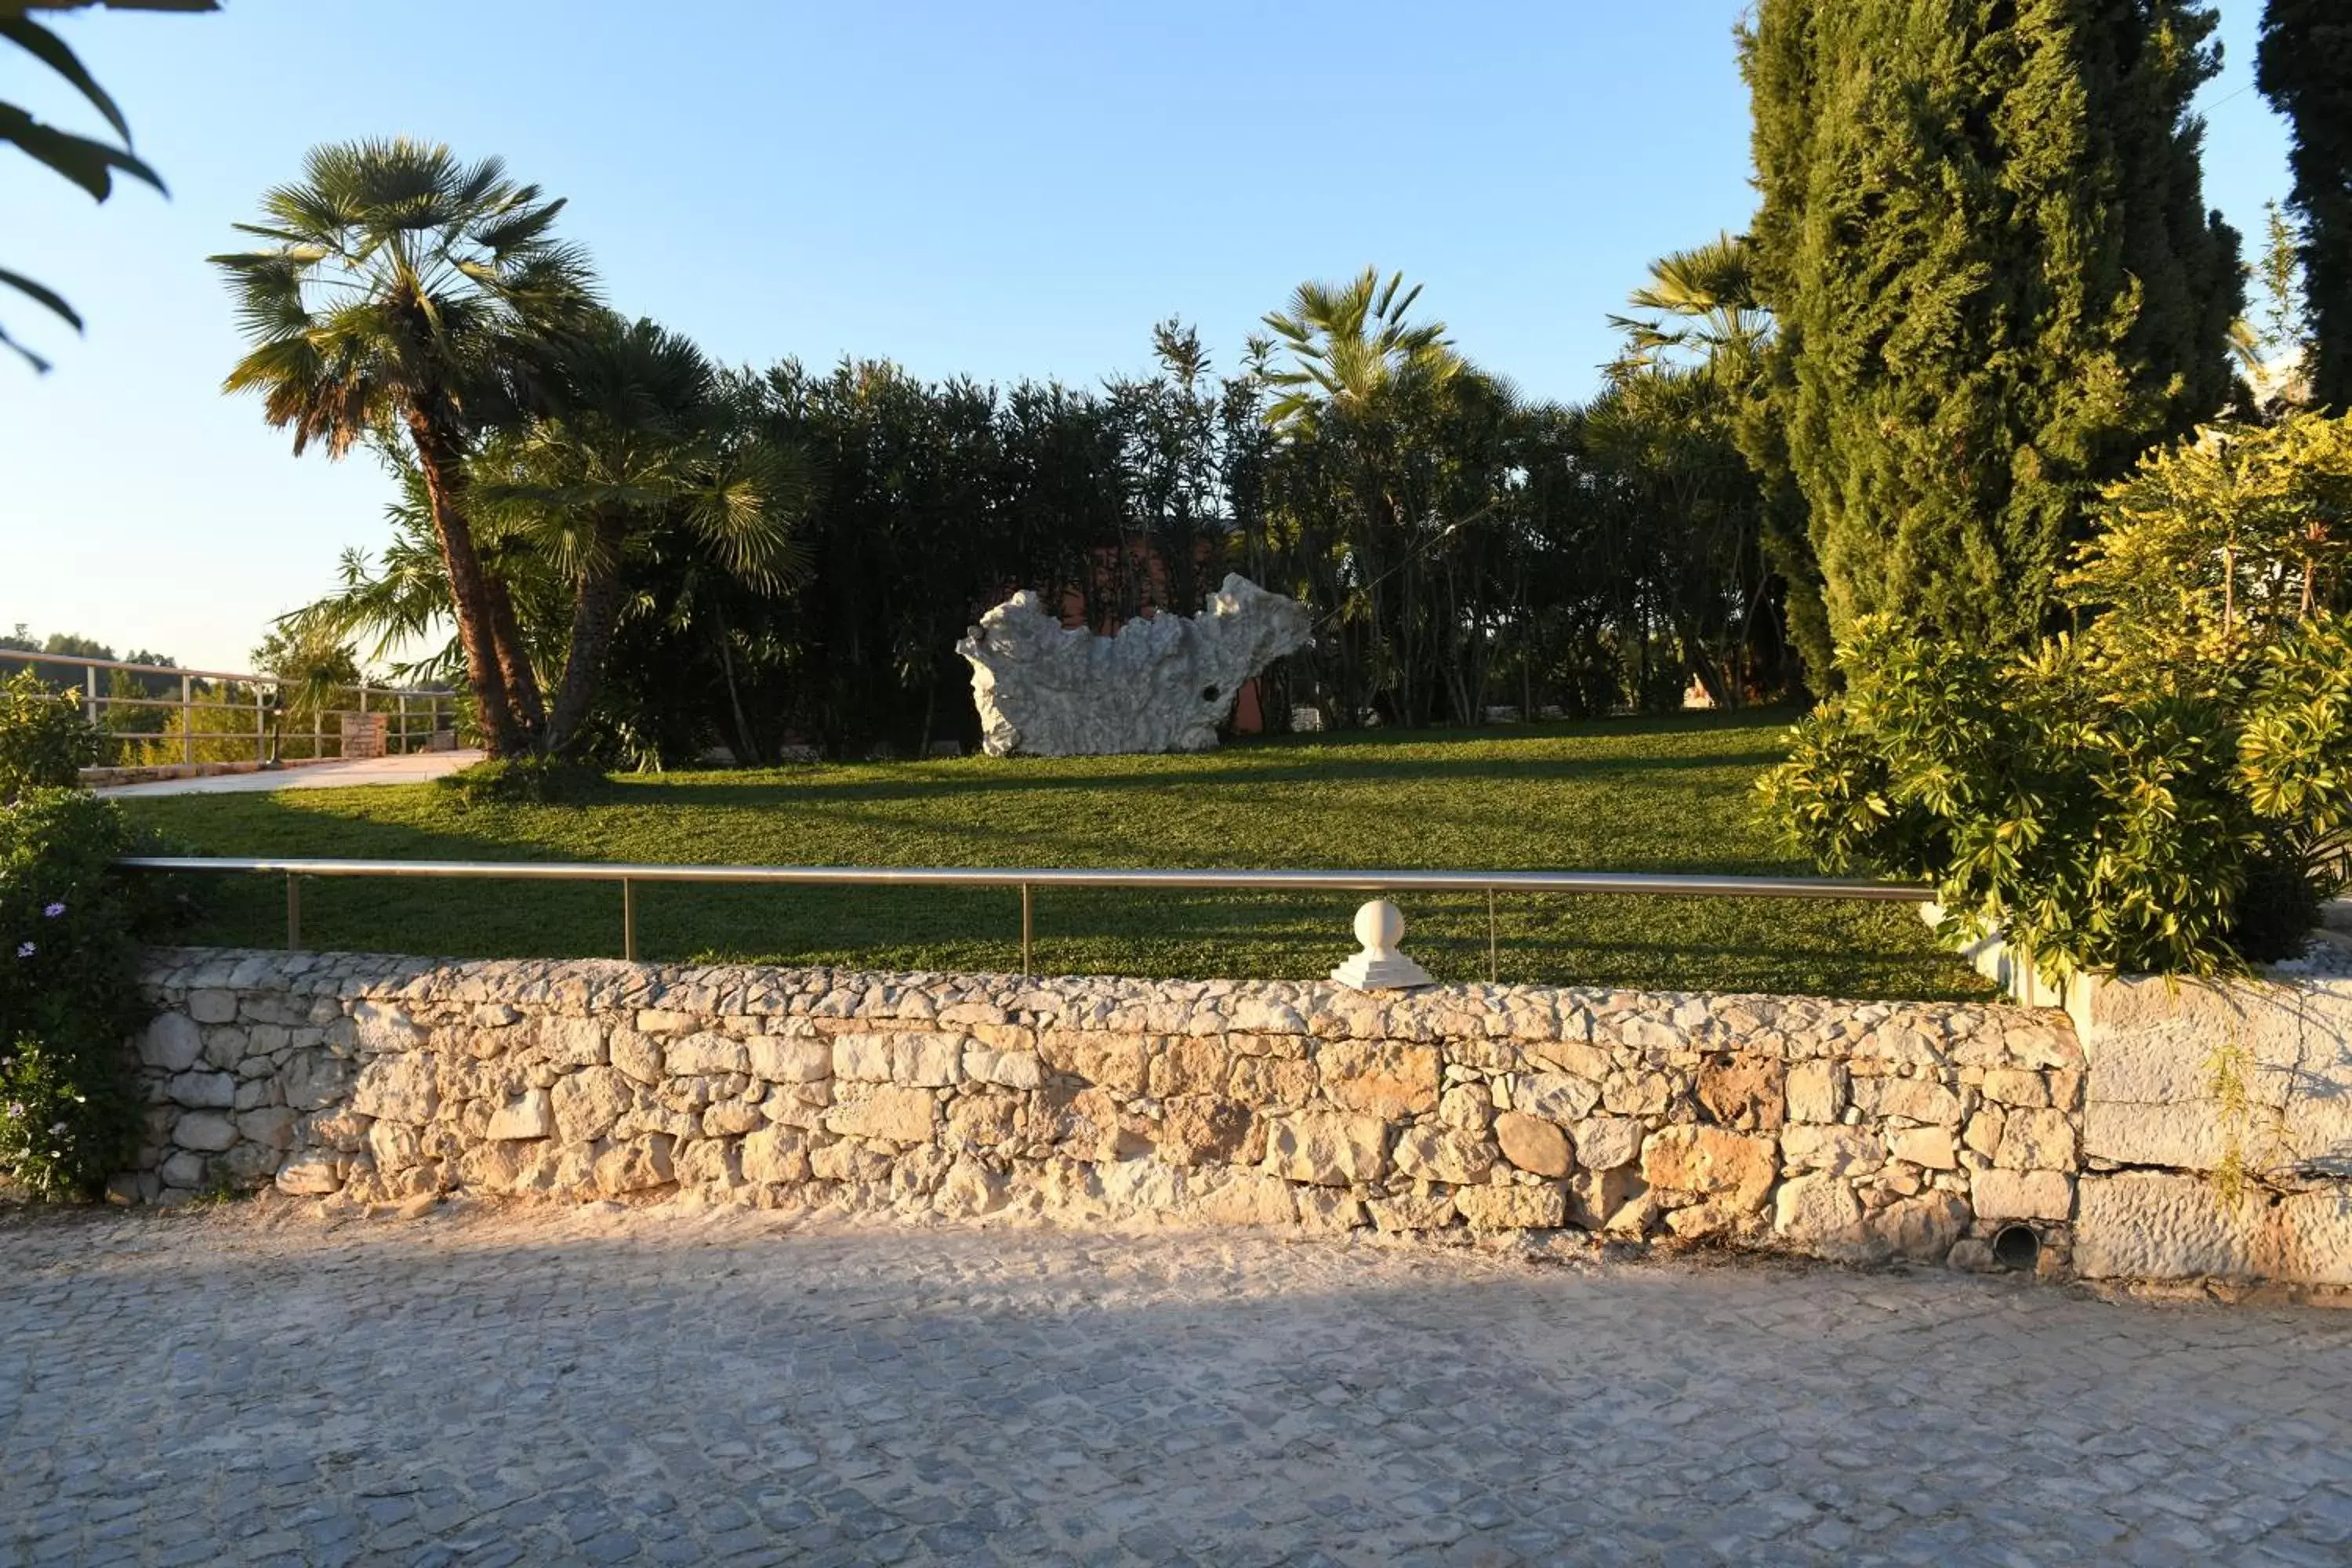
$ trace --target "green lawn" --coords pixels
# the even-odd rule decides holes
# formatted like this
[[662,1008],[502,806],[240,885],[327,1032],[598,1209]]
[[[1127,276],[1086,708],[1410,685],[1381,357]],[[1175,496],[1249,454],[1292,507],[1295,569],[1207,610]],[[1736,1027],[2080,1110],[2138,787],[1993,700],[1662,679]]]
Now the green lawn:
[[[1207,756],[1034,760],[968,759],[614,779],[607,800],[580,806],[463,808],[433,786],[154,798],[125,802],[135,817],[197,854],[898,865],[1395,867],[1780,872],[1810,869],[1780,855],[1751,815],[1750,781],[1777,756],[1788,713],[1602,722],[1396,739],[1372,735],[1241,744]],[[1927,998],[1987,994],[1977,977],[1937,947],[1909,905],[1521,895],[1502,900],[1502,973],[1505,980]],[[1018,895],[1011,890],[732,888],[640,886],[638,934],[643,956],[1001,970],[1018,965]],[[1037,963],[1044,972],[1313,978],[1347,955],[1354,897],[1047,889],[1037,892]],[[602,885],[315,880],[302,893],[308,945],[467,956],[617,954],[621,893]],[[1444,979],[1485,977],[1485,901],[1475,896],[1407,898],[1408,950]],[[193,941],[274,946],[283,938],[283,885],[273,879],[221,878]]]

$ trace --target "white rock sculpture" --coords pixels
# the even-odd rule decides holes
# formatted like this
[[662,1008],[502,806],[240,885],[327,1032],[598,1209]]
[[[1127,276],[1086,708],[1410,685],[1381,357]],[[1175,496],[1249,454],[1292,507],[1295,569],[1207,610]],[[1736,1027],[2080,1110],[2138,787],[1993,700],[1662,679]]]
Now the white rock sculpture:
[[1159,616],[1129,621],[1111,637],[1064,627],[1035,592],[1023,591],[987,613],[956,648],[973,666],[973,689],[987,753],[1049,756],[1205,751],[1217,745],[1217,729],[1232,710],[1243,682],[1281,657],[1310,645],[1307,607],[1235,574],[1227,576],[1198,616]]
[[1360,991],[1409,989],[1434,984],[1433,979],[1424,968],[1397,950],[1405,928],[1400,910],[1387,900],[1374,900],[1360,906],[1353,921],[1353,931],[1362,948],[1332,971],[1333,981]]

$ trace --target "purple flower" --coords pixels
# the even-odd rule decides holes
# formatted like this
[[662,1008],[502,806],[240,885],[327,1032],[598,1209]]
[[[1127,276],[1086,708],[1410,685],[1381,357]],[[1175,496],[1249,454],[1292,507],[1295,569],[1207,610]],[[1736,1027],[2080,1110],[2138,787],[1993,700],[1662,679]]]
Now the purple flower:
[[66,912],[67,907],[63,901],[55,901],[46,906],[42,911],[45,918],[53,919],[60,917]]
[[23,1102],[11,1102],[7,1108],[7,1114],[12,1119],[22,1119],[25,1110]]
[[20,943],[16,950],[16,957],[20,960],[27,959],[33,956],[37,951],[37,944],[29,940]]
[[68,1130],[68,1124],[61,1121],[53,1125],[50,1130],[51,1135],[56,1136],[65,1134]]

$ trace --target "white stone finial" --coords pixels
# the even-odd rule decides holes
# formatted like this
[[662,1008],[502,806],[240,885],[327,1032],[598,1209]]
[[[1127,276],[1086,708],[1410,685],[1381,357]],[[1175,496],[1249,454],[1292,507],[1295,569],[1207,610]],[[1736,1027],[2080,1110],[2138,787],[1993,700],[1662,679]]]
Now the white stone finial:
[[1356,913],[1352,929],[1362,948],[1332,972],[1332,980],[1358,990],[1407,989],[1436,984],[1427,971],[1396,949],[1405,929],[1402,913],[1391,901],[1375,899],[1363,904]]

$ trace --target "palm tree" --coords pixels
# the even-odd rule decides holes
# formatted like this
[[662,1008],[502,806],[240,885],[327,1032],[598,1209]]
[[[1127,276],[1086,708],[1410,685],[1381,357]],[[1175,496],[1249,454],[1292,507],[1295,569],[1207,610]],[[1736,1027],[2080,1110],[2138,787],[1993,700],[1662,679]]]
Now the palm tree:
[[1453,351],[1442,322],[1410,324],[1404,318],[1423,289],[1421,284],[1403,290],[1401,271],[1382,283],[1370,267],[1346,284],[1303,283],[1295,290],[1288,312],[1271,312],[1262,319],[1293,354],[1294,369],[1266,371],[1266,381],[1281,392],[1264,415],[1267,424],[1287,433],[1313,436],[1327,406],[1359,412],[1390,396],[1430,390],[1458,374],[1465,363]]
[[551,235],[562,203],[509,180],[499,159],[461,163],[444,147],[399,139],[320,146],[307,156],[303,181],[270,190],[261,201],[266,221],[236,226],[272,247],[210,258],[228,274],[250,351],[226,379],[225,390],[260,392],[270,424],[293,429],[296,454],[315,439],[337,458],[363,437],[396,446],[404,431],[422,480],[480,719],[494,755],[529,752],[544,721],[539,690],[509,595],[483,563],[467,512],[465,463],[483,431],[514,416],[528,382],[528,344],[581,319],[593,291],[584,254]]
[[1612,372],[1648,368],[1668,349],[1696,348],[1709,366],[1724,365],[1736,376],[1753,369],[1753,356],[1770,331],[1770,319],[1757,299],[1750,241],[1724,233],[1705,245],[1661,258],[1650,264],[1651,282],[1630,295],[1631,306],[1653,313],[1646,318],[1610,315],[1610,324],[1625,333],[1628,344]]
[[626,563],[650,547],[657,531],[672,527],[730,575],[761,593],[778,591],[802,572],[806,559],[791,532],[811,493],[808,465],[795,447],[761,437],[756,427],[757,393],[720,374],[693,342],[652,322],[600,311],[583,330],[560,339],[545,360],[545,412],[514,435],[492,441],[478,460],[473,495],[484,510],[525,541],[572,585],[571,626],[562,673],[543,741],[551,755],[570,751],[579,741],[629,595]]

